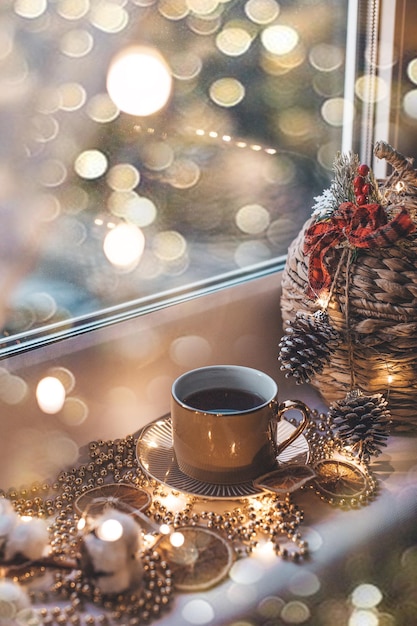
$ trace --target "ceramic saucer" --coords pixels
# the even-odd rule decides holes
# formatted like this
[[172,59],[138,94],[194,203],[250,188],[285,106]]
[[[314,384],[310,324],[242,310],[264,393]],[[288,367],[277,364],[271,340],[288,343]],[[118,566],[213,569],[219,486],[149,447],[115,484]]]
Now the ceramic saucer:
[[[170,488],[189,494],[206,498],[221,499],[238,499],[259,494],[261,490],[255,487],[252,481],[236,484],[228,485],[205,483],[190,477],[183,473],[179,468],[174,455],[172,439],[171,417],[167,415],[149,424],[142,429],[139,434],[136,452],[138,462],[140,466],[147,475]],[[307,439],[302,434],[277,457],[280,465],[285,463],[307,464],[309,457],[309,447]],[[295,428],[292,424],[282,419],[279,424],[277,440],[278,444],[288,438]]]

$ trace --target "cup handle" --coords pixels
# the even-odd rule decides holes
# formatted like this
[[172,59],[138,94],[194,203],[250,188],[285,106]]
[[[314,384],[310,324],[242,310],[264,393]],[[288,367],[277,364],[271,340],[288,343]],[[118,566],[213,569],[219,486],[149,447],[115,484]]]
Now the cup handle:
[[276,446],[277,455],[281,454],[306,428],[310,421],[310,409],[303,402],[296,400],[287,400],[277,405],[276,414],[276,427],[278,430],[278,424],[283,414],[289,410],[296,410],[300,411],[302,415],[302,419],[291,435],[285,441],[278,444]]

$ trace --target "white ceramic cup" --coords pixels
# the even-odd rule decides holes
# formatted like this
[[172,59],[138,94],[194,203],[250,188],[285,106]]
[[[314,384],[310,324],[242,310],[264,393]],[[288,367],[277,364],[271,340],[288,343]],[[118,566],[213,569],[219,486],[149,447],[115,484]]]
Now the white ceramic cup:
[[[188,371],[175,380],[172,386],[171,415],[174,453],[179,467],[184,474],[201,481],[217,484],[236,484],[252,480],[277,467],[276,456],[298,437],[309,422],[309,409],[304,403],[297,401],[278,402],[278,386],[270,376],[256,369],[233,365],[215,365]],[[302,414],[302,419],[289,438],[277,447],[276,440],[278,423],[286,411],[297,408]]]

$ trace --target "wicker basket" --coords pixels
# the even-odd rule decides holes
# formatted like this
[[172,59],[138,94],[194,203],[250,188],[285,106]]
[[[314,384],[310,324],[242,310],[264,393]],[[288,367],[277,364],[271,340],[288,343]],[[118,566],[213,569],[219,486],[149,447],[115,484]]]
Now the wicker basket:
[[[414,430],[417,426],[417,234],[413,233],[386,248],[360,250],[353,263],[340,247],[330,250],[336,269],[327,310],[331,324],[340,332],[342,340],[331,357],[331,361],[311,381],[328,403],[342,399],[352,387],[352,375],[356,387],[368,393],[383,393],[387,399],[396,430]],[[310,219],[290,247],[282,279],[282,297],[281,304],[283,319],[292,321],[298,311],[313,313],[320,308],[319,303],[306,295],[309,259],[303,253],[304,234],[314,219]],[[394,172],[381,188],[388,205],[403,205],[417,225],[417,174],[410,161],[381,141],[375,148],[376,155],[385,158],[394,168]]]

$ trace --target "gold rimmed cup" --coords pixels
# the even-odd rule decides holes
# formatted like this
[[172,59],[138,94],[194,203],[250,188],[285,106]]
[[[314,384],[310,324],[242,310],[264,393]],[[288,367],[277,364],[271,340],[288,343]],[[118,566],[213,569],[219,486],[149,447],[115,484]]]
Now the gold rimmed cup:
[[[172,386],[171,415],[174,453],[180,470],[185,474],[200,481],[218,484],[236,484],[252,480],[274,469],[277,465],[276,456],[287,447],[303,432],[309,421],[309,409],[303,402],[290,400],[278,402],[278,385],[268,374],[252,368],[234,365],[217,365],[195,369],[185,373],[175,380]],[[294,408],[302,413],[301,421],[288,438],[277,447],[277,427],[284,414]]]

